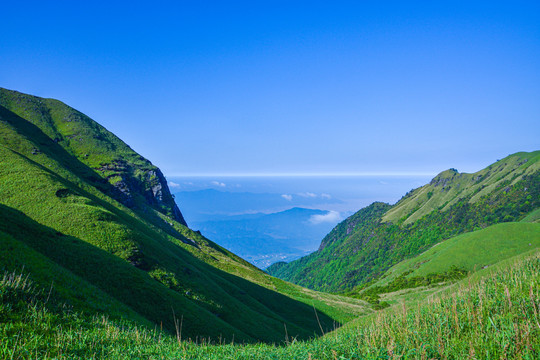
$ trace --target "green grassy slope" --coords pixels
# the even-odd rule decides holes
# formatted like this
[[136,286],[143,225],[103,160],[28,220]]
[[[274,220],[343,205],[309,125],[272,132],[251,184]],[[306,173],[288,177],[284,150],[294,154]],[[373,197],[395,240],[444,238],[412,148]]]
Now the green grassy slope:
[[480,230],[460,235],[442,242],[436,245],[427,251],[411,259],[403,261],[389,269],[382,279],[374,284],[375,286],[387,284],[400,275],[407,273],[406,277],[425,276],[431,273],[444,273],[455,267],[469,271],[475,271],[492,265],[506,259],[534,249],[540,247],[540,224],[530,223],[502,223]]
[[[119,138],[85,115],[57,100],[41,98],[0,88],[0,105],[27,121],[16,121],[10,122],[16,131],[29,137],[55,154],[57,159],[66,163],[70,169],[127,206],[140,210],[150,206],[185,225],[183,217],[175,203],[160,170],[134,151]],[[33,147],[31,153],[38,156],[41,147]]]
[[429,183],[413,191],[405,198],[400,201],[384,215],[383,221],[400,222],[404,224],[412,223],[417,220],[435,210],[446,211],[461,200],[466,199],[469,203],[473,204],[479,201],[485,196],[502,188],[509,189],[520,181],[525,176],[540,171],[540,150],[530,153],[522,152],[511,155],[493,164],[482,170],[472,174],[460,173],[453,169],[447,170],[439,174]]
[[[507,259],[530,251],[540,247],[540,223],[520,223],[504,223],[491,226],[485,229],[462,234],[437,244],[423,253],[411,259],[407,259],[392,267],[377,281],[370,286],[370,288],[387,286],[392,283],[397,284],[396,279],[409,280],[409,284],[401,280],[402,288],[425,285],[426,278],[432,275],[449,273],[454,268],[462,269],[466,272],[474,272],[488,267]],[[439,279],[434,279],[436,283]]]
[[[65,304],[78,310],[90,314],[107,313],[112,318],[118,319],[123,317],[133,319],[139,323],[151,325],[150,322],[125,305],[82,278],[67,270],[23,242],[18,240],[5,231],[8,227],[10,233],[15,233],[17,237],[24,237],[29,233],[33,236],[37,235],[46,238],[55,238],[55,232],[50,229],[46,230],[41,227],[37,233],[31,230],[32,225],[28,220],[24,221],[24,215],[0,204],[1,213],[0,218],[0,258],[3,269],[16,269],[32,275],[35,283],[40,284],[49,284],[47,289],[57,297],[63,299]],[[17,226],[12,222],[18,218]]]
[[[540,151],[529,153],[517,153],[506,158],[473,175],[463,175],[451,170],[441,173],[430,184],[410,192],[395,205],[375,203],[359,211],[338,225],[324,238],[318,251],[288,264],[278,264],[267,269],[270,274],[313,289],[329,291],[347,291],[377,279],[392,266],[407,258],[411,258],[425,251],[435,244],[460,234],[484,228],[497,223],[523,220],[530,214],[530,219],[534,219],[533,211],[540,208]],[[474,183],[469,185],[474,177]]]
[[519,222],[521,223],[503,223],[494,225],[482,230],[466,233],[444,241],[434,246],[425,252],[411,259],[407,259],[392,267],[377,281],[364,288],[351,291],[347,295],[368,300],[379,307],[425,297],[432,293],[437,292],[469,274],[489,267],[502,261],[520,254],[536,251],[540,246],[540,224]]
[[[61,301],[72,305],[75,310],[91,314],[103,312],[112,317],[124,317],[145,325],[152,323],[174,332],[174,316],[182,319],[184,336],[235,339],[239,341],[282,341],[285,327],[290,335],[305,338],[320,334],[320,327],[327,329],[366,311],[361,301],[316,293],[273,278],[185,226],[175,209],[176,204],[167,202],[168,189],[158,170],[111,134],[88,118],[58,102],[2,90],[0,101],[32,120],[28,120],[0,105],[0,255],[0,268],[11,271],[27,268],[35,282],[44,288],[52,287]],[[110,170],[130,186],[128,195],[115,185],[110,173],[102,169],[108,162],[121,161],[122,167]],[[82,139],[78,143],[57,121],[86,124],[77,130]],[[97,138],[89,150],[82,145],[90,138]],[[81,296],[91,292],[93,300],[85,301]],[[148,176],[149,171],[156,175],[156,179]]]
[[48,299],[47,292],[33,286],[31,278],[19,273],[6,273],[0,283],[0,335],[5,341],[0,349],[1,358],[80,359],[275,359],[462,359],[468,358],[487,359],[537,359],[540,353],[540,253],[517,257],[483,270],[437,294],[412,305],[401,304],[359,319],[323,337],[305,342],[288,338],[288,346],[275,346],[264,344],[246,345],[193,342],[135,326],[129,323],[98,317],[82,317],[75,313],[65,312],[53,295]]
[[535,210],[530,213],[524,218],[520,221],[524,222],[527,222],[540,223],[540,208],[536,210]]

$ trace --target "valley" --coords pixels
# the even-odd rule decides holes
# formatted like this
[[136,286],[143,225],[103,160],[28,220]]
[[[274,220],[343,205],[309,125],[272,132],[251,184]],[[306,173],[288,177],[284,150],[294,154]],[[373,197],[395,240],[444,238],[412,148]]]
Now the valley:
[[[473,354],[478,358],[535,358],[540,352],[540,256],[540,151],[514,153],[472,174],[448,169],[410,191],[394,204],[375,201],[353,213],[316,209],[324,202],[329,206],[343,206],[343,200],[322,192],[293,203],[307,193],[266,193],[238,192],[233,202],[231,193],[208,190],[173,192],[161,170],[88,116],[61,102],[0,88],[0,309],[1,358],[184,358],[188,359],[363,358],[462,358]],[[266,198],[257,204],[275,211],[238,213],[250,200]],[[275,257],[280,250],[290,262],[277,262],[262,271]]]
[[217,177],[172,177],[168,179],[177,203],[181,206],[183,214],[192,229],[199,230],[209,238],[263,270],[274,262],[295,260],[318,249],[321,239],[341,221],[355,212],[360,208],[380,199],[395,203],[403,193],[428,181],[432,177],[420,176],[373,176],[351,175],[349,176],[304,176],[300,177],[264,176],[240,177],[241,176]]
[[[362,301],[348,299],[343,307],[329,306],[339,302],[334,295],[300,291],[299,287],[269,276],[242,259],[188,228],[159,170],[115,136],[84,115],[56,100],[39,98],[12,91],[0,89],[1,142],[0,195],[2,202],[1,241],[2,265],[5,272],[25,272],[37,286],[48,288],[75,311],[126,319],[141,325],[157,324],[165,330],[175,332],[177,314],[183,321],[183,335],[188,338],[202,337],[244,342],[281,341],[284,325],[291,336],[308,338],[321,329],[329,329],[367,310]],[[81,294],[89,291],[101,300],[86,300]]]
[[479,1],[202,1],[28,1],[2,1],[0,56],[0,360],[540,360],[540,53],[540,1]]

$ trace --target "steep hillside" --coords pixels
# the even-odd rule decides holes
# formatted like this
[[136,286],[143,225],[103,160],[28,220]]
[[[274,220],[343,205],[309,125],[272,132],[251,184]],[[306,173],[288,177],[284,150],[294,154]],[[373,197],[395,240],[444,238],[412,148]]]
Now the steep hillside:
[[465,200],[470,204],[475,204],[488,195],[501,189],[507,192],[524,178],[540,170],[540,150],[532,153],[517,153],[500,160],[484,169],[473,174],[461,173],[454,169],[447,170],[439,174],[428,184],[413,191],[385,214],[382,221],[401,222],[405,224],[412,223],[435,210],[446,211],[461,200]]
[[502,222],[519,221],[540,207],[540,151],[529,153],[519,153],[511,155],[474,174],[461,174],[454,169],[445,171],[435,177],[429,184],[408,193],[394,206],[381,203],[375,203],[359,211],[335,227],[322,241],[318,251],[288,264],[277,264],[266,269],[270,274],[310,288],[328,291],[346,291],[379,278],[388,268],[404,259],[414,257],[437,243],[462,233],[480,229]]
[[365,287],[361,287],[348,292],[349,296],[365,299],[379,308],[413,299],[421,299],[448,286],[457,280],[461,279],[472,273],[488,268],[509,258],[525,253],[537,251],[540,246],[540,224],[523,222],[512,222],[493,225],[481,230],[465,233],[449,239],[435,245],[428,250],[410,259],[406,259],[390,268],[379,280]]
[[290,336],[310,337],[365,311],[361,301],[316,293],[268,276],[240,258],[186,227],[182,217],[159,170],[94,121],[58,101],[40,98],[2,89],[0,93],[0,264],[1,270],[23,272],[39,286],[50,290],[60,303],[87,314],[102,314],[115,318],[123,318],[147,326],[160,326],[173,332],[181,324],[183,337],[207,337],[243,341],[283,341],[285,328]]
[[[119,138],[85,115],[57,100],[40,98],[0,88],[0,105],[28,122],[13,121],[9,124],[19,133],[27,136],[54,153],[56,160],[62,161],[75,173],[128,207],[143,211],[147,205],[185,225],[185,221],[170,192],[165,179],[160,170],[134,151]],[[32,155],[37,155],[42,151],[38,145],[30,150]],[[60,147],[50,144],[51,140]]]
[[512,222],[493,225],[484,229],[462,234],[435,245],[425,252],[411,259],[405,260],[389,269],[384,275],[374,286],[380,286],[385,285],[402,276],[406,278],[424,277],[430,274],[438,274],[448,272],[454,267],[471,272],[486,268],[503,260],[540,247],[540,224],[532,223],[516,223]]

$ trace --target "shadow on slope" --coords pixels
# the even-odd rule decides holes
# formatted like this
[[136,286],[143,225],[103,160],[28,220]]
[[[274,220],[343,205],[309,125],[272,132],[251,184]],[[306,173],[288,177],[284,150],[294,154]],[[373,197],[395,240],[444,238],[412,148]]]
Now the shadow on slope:
[[[15,240],[28,246],[44,256],[135,311],[145,318],[170,330],[174,330],[173,312],[179,317],[183,317],[183,336],[199,336],[232,340],[233,335],[236,340],[251,342],[258,339],[275,342],[284,341],[284,323],[290,335],[303,338],[316,336],[292,322],[296,319],[302,326],[311,325],[316,321],[313,308],[275,292],[214,268],[210,270],[223,278],[222,283],[229,282],[228,290],[231,294],[240,297],[239,302],[232,299],[223,299],[224,306],[232,306],[232,313],[225,317],[235,316],[244,321],[245,331],[234,327],[222,320],[219,313],[213,313],[205,308],[201,301],[189,300],[177,292],[166,287],[152,278],[145,272],[134,267],[127,262],[111,254],[75,237],[62,234],[54,229],[41,225],[18,211],[0,204],[0,231],[11,236]],[[68,290],[62,292],[71,303],[80,304],[82,299],[77,299],[78,289],[72,289],[72,283],[57,283],[53,286]],[[44,270],[39,264],[39,258],[34,264],[20,263],[17,259],[5,257],[2,265],[19,269],[23,266]],[[317,313],[327,331],[333,326],[333,320],[325,315]],[[10,253],[9,243],[3,241],[4,255]],[[193,258],[202,267],[209,266]],[[257,314],[248,307],[256,306]],[[246,313],[251,316],[251,321],[245,317]],[[93,311],[102,311],[102,308],[94,308]]]

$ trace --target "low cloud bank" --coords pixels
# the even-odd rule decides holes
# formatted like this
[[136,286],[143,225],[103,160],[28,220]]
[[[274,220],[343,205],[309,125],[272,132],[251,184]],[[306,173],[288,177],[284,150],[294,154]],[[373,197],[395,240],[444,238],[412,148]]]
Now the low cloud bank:
[[315,225],[323,223],[336,223],[342,220],[341,214],[337,211],[336,211],[330,210],[332,211],[328,211],[326,214],[318,215],[312,215],[309,220],[309,222]]

